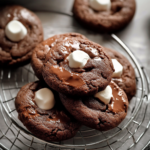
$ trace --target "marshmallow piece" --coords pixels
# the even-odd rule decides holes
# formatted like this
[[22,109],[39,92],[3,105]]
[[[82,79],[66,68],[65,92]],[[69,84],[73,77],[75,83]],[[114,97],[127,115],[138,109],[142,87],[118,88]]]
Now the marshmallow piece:
[[20,22],[16,20],[11,20],[13,21],[10,21],[7,25],[5,29],[5,33],[8,39],[9,39],[14,42],[17,42],[23,39],[27,34],[27,30],[24,25]]
[[110,10],[111,6],[111,0],[89,0],[89,3],[92,8],[97,11],[106,11]]
[[123,67],[116,59],[112,59],[112,61],[115,71],[114,71],[112,76],[113,78],[117,78],[121,77],[121,76],[123,72]]
[[77,51],[72,52],[67,58],[69,62],[69,67],[72,68],[84,68],[84,67],[89,59],[90,59],[89,55],[83,51],[79,50],[75,50]]
[[112,96],[112,89],[109,85],[104,89],[106,90],[101,91],[94,95],[94,97],[98,98],[99,100],[106,104],[109,104]]
[[41,89],[36,92],[35,93],[35,98],[34,99],[38,107],[44,110],[49,110],[53,108],[55,104],[55,101],[53,93],[50,89],[46,88],[43,88]]

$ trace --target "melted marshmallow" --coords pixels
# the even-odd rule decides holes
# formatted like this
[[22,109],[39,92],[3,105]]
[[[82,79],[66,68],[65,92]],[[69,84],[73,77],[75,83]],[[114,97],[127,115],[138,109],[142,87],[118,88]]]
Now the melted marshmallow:
[[72,52],[67,58],[69,62],[69,67],[72,68],[84,68],[84,67],[89,59],[90,59],[89,55],[83,51],[79,50],[75,50],[77,51]]
[[112,59],[112,61],[115,71],[114,71],[112,76],[113,78],[117,78],[121,77],[121,76],[123,72],[123,67],[116,59]]
[[34,99],[38,107],[44,110],[48,110],[53,108],[55,104],[54,94],[53,93],[50,89],[46,88],[43,88],[35,92],[35,98]]
[[89,3],[92,8],[97,11],[106,11],[110,10],[111,6],[111,0],[89,0]]
[[112,96],[112,88],[108,85],[104,90],[99,92],[94,95],[94,97],[98,98],[99,100],[106,104],[109,104]]
[[20,22],[16,20],[11,20],[13,21],[10,21],[7,25],[5,29],[5,33],[8,39],[9,39],[14,42],[17,42],[23,39],[27,34],[27,30],[24,25]]

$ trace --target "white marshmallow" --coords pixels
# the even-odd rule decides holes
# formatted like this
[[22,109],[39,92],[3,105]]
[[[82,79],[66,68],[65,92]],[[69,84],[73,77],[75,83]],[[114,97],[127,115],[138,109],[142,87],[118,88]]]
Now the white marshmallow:
[[53,108],[55,104],[54,94],[53,93],[50,89],[46,88],[43,88],[41,89],[36,92],[35,91],[35,95],[34,99],[38,107],[44,110],[49,110]]
[[114,71],[112,76],[113,78],[117,78],[121,77],[123,71],[123,67],[116,59],[112,59],[112,61],[115,71]]
[[10,21],[7,25],[5,29],[5,33],[8,39],[9,39],[14,42],[17,42],[23,39],[27,34],[27,30],[24,25],[20,22],[16,20],[11,20],[13,21]]
[[106,90],[101,91],[94,95],[94,97],[95,97],[102,101],[103,103],[108,104],[109,104],[112,96],[112,89],[109,85],[104,89]]
[[111,6],[111,0],[89,0],[89,3],[92,8],[97,11],[106,11],[110,10]]
[[75,50],[77,51],[72,52],[67,58],[69,62],[69,67],[72,68],[84,68],[84,67],[89,59],[90,59],[89,55],[83,51],[79,50]]

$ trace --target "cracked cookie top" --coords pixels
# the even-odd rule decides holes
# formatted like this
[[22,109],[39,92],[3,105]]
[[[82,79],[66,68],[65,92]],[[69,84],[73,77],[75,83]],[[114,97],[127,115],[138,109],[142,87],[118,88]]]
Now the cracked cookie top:
[[37,77],[41,80],[43,80],[42,72],[42,68],[46,57],[46,55],[49,51],[53,47],[57,44],[64,40],[68,38],[76,38],[87,39],[86,37],[78,33],[66,33],[64,34],[59,34],[51,37],[39,44],[34,50],[32,55],[32,59],[31,63],[34,71]]
[[[42,74],[44,79],[49,86],[55,90],[62,93],[69,95],[83,96],[84,95],[92,95],[104,89],[108,85],[111,80],[111,77],[114,70],[113,67],[111,60],[104,51],[103,47],[91,41],[78,38],[74,39],[68,39],[61,42],[56,45],[50,50],[46,56]],[[90,58],[82,69],[80,68],[73,68],[69,67],[68,56],[73,52],[77,50],[79,50],[84,52],[88,54]]]
[[[19,66],[30,60],[32,53],[33,50],[37,44],[43,41],[43,31],[42,27],[41,22],[37,16],[34,13],[23,7],[15,5],[11,5],[13,6],[8,6],[1,9],[0,12],[0,64],[5,65],[17,65]],[[27,35],[21,41],[17,42],[13,42],[7,38],[5,33],[5,29],[8,23],[13,20],[16,20],[20,22],[24,25],[27,30]]]
[[48,110],[43,110],[39,108],[36,104],[34,100],[35,92],[42,88],[48,88],[47,85],[42,82],[38,81],[36,82],[30,83],[22,87],[17,96],[15,101],[15,105],[18,112],[18,117],[27,128],[28,130],[38,137],[44,140],[49,141],[60,141],[68,139],[74,136],[78,130],[80,126],[80,123],[79,123],[67,112],[59,99],[59,95],[57,92],[53,91],[53,92],[55,99],[55,105],[52,109]]
[[105,104],[100,100],[97,98],[93,96],[83,97],[77,97],[67,96],[63,94],[59,94],[61,99],[62,103],[68,111],[69,112],[79,121],[84,125],[85,125],[89,127],[94,128],[101,131],[105,131],[113,128],[119,125],[125,117],[127,113],[128,105],[128,100],[126,95],[122,89],[117,86],[112,80],[109,85],[112,89],[112,96],[109,104]]

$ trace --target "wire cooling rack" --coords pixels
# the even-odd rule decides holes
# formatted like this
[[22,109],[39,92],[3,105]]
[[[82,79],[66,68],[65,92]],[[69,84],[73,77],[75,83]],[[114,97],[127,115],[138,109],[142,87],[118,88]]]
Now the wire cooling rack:
[[150,116],[148,115],[148,111],[150,107],[150,102],[148,93],[150,92],[149,87],[150,83],[146,72],[144,68],[140,66],[136,59],[127,46],[114,34],[105,36],[95,35],[95,33],[88,32],[77,27],[57,28],[49,28],[49,24],[47,22],[42,24],[47,37],[52,36],[50,35],[66,32],[79,32],[83,34],[88,38],[96,42],[105,46],[116,50],[124,54],[129,59],[132,64],[134,68],[136,73],[137,87],[137,91],[135,96],[130,102],[127,116],[121,124],[117,127],[112,130],[102,132],[83,126],[73,138],[65,141],[59,142],[47,142],[39,139],[30,133],[23,125],[18,119],[18,115],[14,104],[15,98],[20,88],[27,83],[37,80],[30,64],[20,68],[13,70],[15,69],[0,68],[0,98],[1,102],[0,107],[1,112],[0,131],[0,147],[4,149],[14,149],[12,150],[21,149],[29,149],[38,150],[45,149],[43,150],[54,149],[63,149],[61,150],[70,149],[85,149],[83,150],[89,149],[93,150],[95,149],[110,150],[119,149],[123,150],[130,149],[139,142],[144,135],[148,129],[150,125]]

